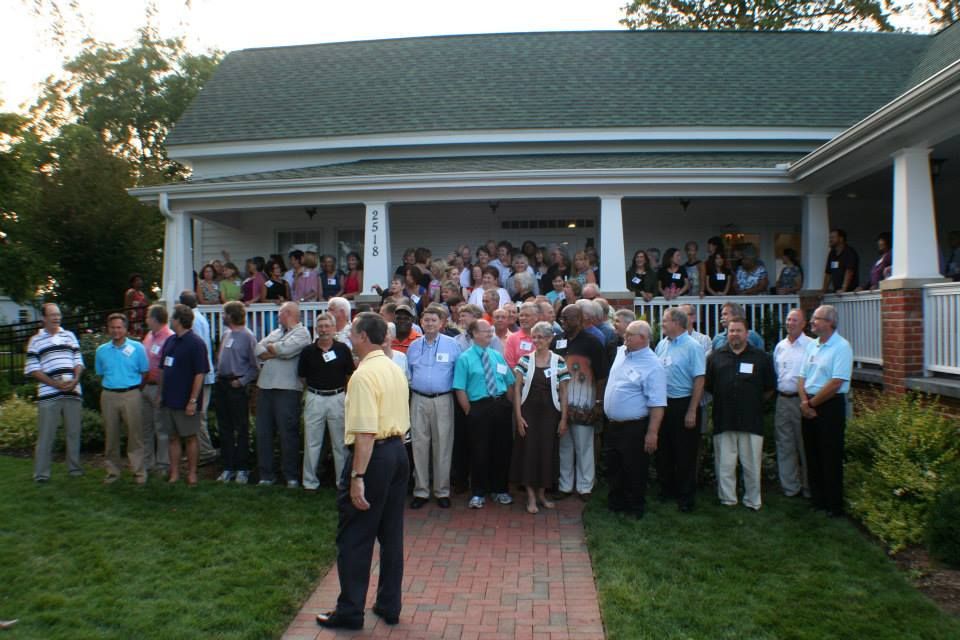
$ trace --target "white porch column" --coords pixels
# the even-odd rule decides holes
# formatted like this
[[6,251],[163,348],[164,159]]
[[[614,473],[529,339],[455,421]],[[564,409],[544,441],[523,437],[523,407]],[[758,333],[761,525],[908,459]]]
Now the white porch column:
[[893,200],[893,247],[891,280],[940,278],[934,204],[929,161],[929,149],[925,147],[909,147],[894,153]]
[[171,211],[166,218],[164,248],[162,295],[168,309],[172,312],[173,305],[177,303],[180,293],[185,289],[192,288],[192,252],[190,230],[190,217],[182,211]]
[[829,216],[827,200],[828,196],[821,194],[804,195],[802,211],[802,265],[804,272],[803,290],[818,291],[823,287],[824,270],[829,250]]
[[365,209],[363,274],[364,288],[363,295],[370,295],[372,285],[379,285],[385,290],[389,287],[392,274],[392,263],[390,255],[390,238],[388,206],[386,202],[366,202]]
[[627,292],[625,275],[626,271],[622,208],[622,196],[601,196],[600,219],[600,290],[607,296]]

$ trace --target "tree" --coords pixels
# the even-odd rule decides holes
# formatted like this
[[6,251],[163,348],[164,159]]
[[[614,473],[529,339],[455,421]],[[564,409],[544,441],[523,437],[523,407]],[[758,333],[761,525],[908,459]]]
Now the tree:
[[681,30],[744,30],[771,31],[791,29],[826,30],[863,29],[889,31],[893,28],[888,19],[889,0],[632,0],[624,7],[625,17],[619,21],[630,29]]
[[46,82],[41,96],[32,109],[33,125],[37,135],[48,136],[71,122],[82,124],[97,132],[106,148],[114,154],[129,161],[134,168],[136,185],[153,184],[183,179],[186,168],[168,158],[164,145],[166,134],[212,74],[222,56],[220,52],[198,55],[186,53],[182,38],[160,39],[150,27],[143,27],[138,32],[137,42],[131,47],[121,48],[87,39],[82,52],[64,65],[65,75],[61,78],[51,78]]
[[960,20],[960,0],[927,0],[926,12],[932,23],[938,27],[945,28]]

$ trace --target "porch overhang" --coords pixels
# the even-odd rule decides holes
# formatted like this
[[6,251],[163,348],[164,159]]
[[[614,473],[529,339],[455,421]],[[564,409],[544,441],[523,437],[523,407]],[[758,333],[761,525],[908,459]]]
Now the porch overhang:
[[906,147],[923,146],[931,147],[960,134],[960,60],[957,60],[852,126],[832,140],[791,165],[787,174],[810,192],[827,192],[890,165],[893,154]]

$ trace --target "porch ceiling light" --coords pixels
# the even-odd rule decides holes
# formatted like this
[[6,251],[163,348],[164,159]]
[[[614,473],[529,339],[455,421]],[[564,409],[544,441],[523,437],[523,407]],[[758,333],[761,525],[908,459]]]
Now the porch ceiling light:
[[572,221],[567,224],[567,227],[572,229],[577,227],[577,225],[575,221]]
[[686,213],[691,203],[691,199],[681,198],[679,201],[683,212]]
[[312,221],[317,212],[318,211],[316,207],[309,207],[305,209],[305,212],[309,219]]

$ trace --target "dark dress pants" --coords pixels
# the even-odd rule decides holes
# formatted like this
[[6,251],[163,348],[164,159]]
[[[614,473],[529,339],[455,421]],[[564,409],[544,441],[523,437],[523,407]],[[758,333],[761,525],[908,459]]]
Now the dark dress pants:
[[649,456],[643,448],[648,426],[648,418],[639,420],[622,422],[608,421],[604,437],[604,457],[609,485],[608,502],[608,509],[615,512],[628,512],[638,516],[644,515],[646,487],[649,463]]
[[249,400],[247,386],[233,387],[229,380],[218,379],[214,387],[214,399],[221,444],[221,454],[224,469],[230,471],[248,470],[249,440]]
[[458,402],[454,401],[454,432],[453,455],[451,467],[451,483],[456,490],[465,490],[468,486],[470,459],[468,418],[464,413]]
[[843,462],[846,416],[846,405],[845,394],[839,394],[814,409],[818,415],[812,419],[802,418],[802,436],[807,459],[809,484],[812,504],[815,508],[824,509],[835,514],[843,514]]
[[470,455],[471,495],[483,497],[488,493],[506,493],[508,489],[509,474],[512,449],[512,436],[511,405],[504,395],[498,399],[486,398],[472,403],[468,421]]
[[337,549],[337,564],[341,591],[337,601],[336,612],[346,620],[362,622],[369,582],[374,540],[380,542],[380,574],[375,605],[389,616],[399,615],[401,610],[401,588],[403,573],[403,519],[405,494],[410,473],[406,450],[400,438],[392,438],[375,445],[364,478],[365,497],[371,508],[363,512],[354,507],[350,498],[350,474],[353,464],[353,452],[348,453],[340,483],[347,489],[338,490],[339,525],[336,539]]
[[658,448],[656,455],[656,467],[661,496],[675,498],[680,506],[692,506],[695,500],[696,486],[697,456],[700,439],[700,410],[697,411],[697,425],[689,429],[683,425],[690,401],[690,396],[682,398],[669,398],[659,435]]
[[274,481],[273,463],[273,439],[275,433],[279,433],[281,448],[281,468],[286,481],[299,481],[300,441],[300,404],[302,393],[295,390],[261,389],[258,398],[256,424],[257,454],[260,480]]

